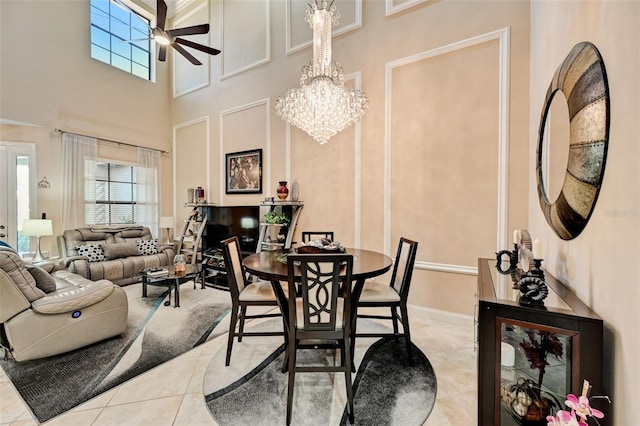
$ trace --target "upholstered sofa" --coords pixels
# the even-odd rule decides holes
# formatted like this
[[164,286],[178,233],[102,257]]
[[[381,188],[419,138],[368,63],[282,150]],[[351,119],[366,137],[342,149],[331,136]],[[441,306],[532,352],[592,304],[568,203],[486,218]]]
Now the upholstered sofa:
[[38,265],[26,264],[16,252],[6,247],[0,247],[0,326],[3,331],[0,335],[0,341],[3,347],[10,352],[17,361],[25,361],[59,354],[88,345],[124,332],[127,324],[128,310],[127,296],[123,289],[107,280],[92,281],[63,269],[57,269],[53,263]]
[[93,281],[106,279],[121,286],[141,281],[140,270],[148,268],[162,266],[167,266],[173,263],[175,251],[173,246],[158,246],[157,240],[153,239],[149,228],[137,225],[121,225],[117,226],[98,226],[66,230],[56,238],[61,258],[57,262],[71,272],[81,275]]

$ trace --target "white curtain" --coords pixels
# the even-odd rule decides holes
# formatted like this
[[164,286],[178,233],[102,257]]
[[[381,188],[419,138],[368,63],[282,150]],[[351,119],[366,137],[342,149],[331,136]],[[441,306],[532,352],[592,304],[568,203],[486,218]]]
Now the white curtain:
[[85,160],[94,160],[97,154],[97,139],[69,133],[62,133],[62,146],[61,165],[62,169],[61,184],[61,196],[62,230],[74,229],[85,225],[85,194],[94,193],[93,199],[95,202],[95,168],[90,165],[85,166]]
[[136,223],[149,227],[155,237],[159,235],[159,213],[158,206],[159,202],[158,187],[158,176],[160,157],[159,151],[143,148],[137,148],[136,186],[137,187],[136,198]]

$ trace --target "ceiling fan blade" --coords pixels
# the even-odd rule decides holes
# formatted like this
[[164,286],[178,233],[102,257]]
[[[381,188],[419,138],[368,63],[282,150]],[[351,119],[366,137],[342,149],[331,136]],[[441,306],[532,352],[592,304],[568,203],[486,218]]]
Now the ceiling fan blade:
[[166,32],[172,37],[188,35],[200,34],[204,34],[208,33],[210,28],[209,24],[202,24],[198,25],[186,27],[168,30]]
[[221,51],[217,49],[206,46],[184,39],[180,38],[176,38],[174,41],[175,43],[179,43],[186,46],[196,49],[209,54],[212,55],[216,55],[220,53],[221,53]]
[[159,49],[158,60],[162,62],[166,61],[167,46],[159,46]]
[[196,65],[202,65],[202,63],[192,55],[179,45],[174,43],[170,45],[172,46],[188,60],[193,64]]
[[166,18],[167,10],[167,6],[164,0],[157,0],[157,8],[156,27],[162,29],[160,30],[164,30]]

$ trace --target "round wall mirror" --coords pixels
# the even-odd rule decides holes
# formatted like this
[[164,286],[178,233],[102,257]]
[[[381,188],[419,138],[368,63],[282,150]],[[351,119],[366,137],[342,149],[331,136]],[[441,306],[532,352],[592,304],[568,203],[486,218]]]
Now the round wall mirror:
[[544,190],[549,199],[555,200],[560,193],[563,185],[568,162],[570,142],[570,121],[569,117],[567,100],[562,91],[556,91],[552,99],[546,122],[541,156]]
[[[541,208],[549,225],[561,239],[568,240],[577,237],[584,229],[593,211],[603,179],[608,145],[610,100],[605,68],[600,54],[594,45],[583,41],[575,46],[556,71],[547,92],[539,129],[536,168],[538,194]],[[564,173],[557,170],[562,163],[567,164]],[[562,102],[566,102],[567,114],[563,117]],[[568,138],[561,136],[566,133],[568,117]],[[566,148],[554,146],[562,143]]]

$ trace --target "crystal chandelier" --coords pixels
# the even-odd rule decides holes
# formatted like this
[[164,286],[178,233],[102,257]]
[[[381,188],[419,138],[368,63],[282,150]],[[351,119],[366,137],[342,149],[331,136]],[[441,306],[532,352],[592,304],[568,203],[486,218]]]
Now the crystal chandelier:
[[316,0],[306,12],[305,21],[309,23],[313,31],[313,59],[310,64],[303,67],[300,79],[300,88],[292,88],[276,100],[276,114],[295,126],[306,132],[321,144],[325,144],[330,138],[364,116],[368,106],[367,98],[359,91],[344,86],[344,78],[341,65],[331,61],[331,27],[337,24],[340,16],[332,2],[329,6],[325,0],[320,3]]

